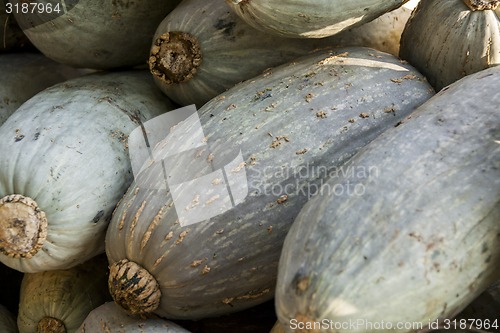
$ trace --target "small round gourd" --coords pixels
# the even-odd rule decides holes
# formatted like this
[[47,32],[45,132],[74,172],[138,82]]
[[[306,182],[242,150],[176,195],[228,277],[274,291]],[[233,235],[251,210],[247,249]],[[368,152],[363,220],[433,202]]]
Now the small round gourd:
[[113,302],[108,302],[92,310],[75,333],[105,333],[112,332],[135,333],[189,333],[189,331],[174,323],[160,318],[135,317],[130,315],[125,312],[117,305]]
[[0,261],[12,268],[29,273],[58,269],[67,269],[85,261],[104,251],[105,232],[113,209],[132,181],[127,139],[129,133],[145,121],[174,108],[170,100],[157,89],[149,73],[141,70],[87,75],[50,87],[27,101],[0,127],[0,233]]
[[68,270],[58,270],[35,273],[26,273],[21,284],[19,310],[17,321],[20,333],[74,333],[92,310],[104,303],[111,300],[107,287],[107,279],[108,273],[106,256],[101,255]]
[[401,37],[400,57],[413,65],[427,78],[429,82],[437,91],[465,76],[496,65],[500,65],[500,0],[427,0],[420,3],[409,20]]

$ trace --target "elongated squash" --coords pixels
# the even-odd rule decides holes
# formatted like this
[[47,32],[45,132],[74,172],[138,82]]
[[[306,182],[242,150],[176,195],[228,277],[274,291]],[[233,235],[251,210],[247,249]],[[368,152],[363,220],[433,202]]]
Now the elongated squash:
[[91,312],[76,332],[81,333],[106,333],[110,332],[139,333],[189,333],[189,332],[173,322],[158,318],[147,318],[133,317],[124,312],[122,309],[113,302],[109,302],[100,306]]
[[156,88],[152,79],[147,71],[129,71],[84,76],[50,87],[27,101],[0,127],[0,233],[0,261],[12,268],[29,273],[58,269],[67,269],[91,258],[104,250],[104,236],[113,209],[132,181],[131,166],[128,154],[127,135],[142,122],[166,112],[173,107],[170,101]]
[[41,333],[74,333],[80,326],[91,311],[106,302],[111,300],[107,287],[107,260],[103,254],[72,268],[65,270],[58,270],[35,273],[25,273],[22,283],[20,293],[19,313],[17,319],[17,324],[20,333],[30,333],[34,332]]
[[40,54],[34,53],[14,53],[0,55],[0,125],[22,104],[37,93],[57,83],[82,75],[84,72],[55,62]]
[[406,26],[401,37],[400,57],[409,62],[425,75],[429,82],[437,91],[465,76],[496,65],[500,65],[500,9],[498,0],[489,1],[477,0],[428,0],[421,1]]
[[331,36],[349,28],[355,27],[372,20],[387,12],[397,8],[406,2],[405,0],[368,0],[359,1],[325,0],[300,0],[296,1],[284,0],[226,0],[227,4],[243,19],[252,26],[268,33],[289,37],[320,38]]
[[[469,76],[444,89],[417,109],[397,127],[387,131],[369,144],[347,163],[343,168],[370,169],[369,173],[356,173],[340,176],[325,183],[321,194],[308,202],[301,211],[287,236],[280,261],[276,295],[277,315],[287,332],[293,332],[292,324],[312,325],[323,320],[334,322],[316,332],[372,332],[375,324],[381,332],[413,332],[426,327],[436,319],[451,318],[457,314],[499,277],[500,271],[500,97],[500,67],[495,67]],[[358,191],[341,192],[348,185]],[[348,326],[352,321],[360,326]]]
[[[139,1],[119,0],[106,1],[100,0],[54,1],[43,2],[35,7],[21,0],[12,0],[13,8],[20,8],[14,11],[14,16],[26,35],[35,47],[48,57],[58,62],[76,67],[98,69],[108,69],[140,65],[147,61],[151,39],[158,24],[181,0],[143,0]],[[29,8],[28,12],[22,10],[23,6]]]
[[236,15],[223,1],[184,0],[161,22],[156,31],[150,54],[149,66],[157,84],[164,93],[176,102],[182,105],[195,104],[199,107],[236,84],[260,74],[265,69],[279,65],[310,52],[315,49],[334,46],[365,46],[390,51],[397,55],[396,47],[399,50],[399,38],[411,10],[405,8],[352,31],[348,31],[337,37],[318,39],[295,39],[272,35],[253,28]]
[[[343,48],[332,51],[324,50],[279,67],[238,85],[204,105],[194,116],[172,128],[169,136],[167,130],[152,152],[156,162],[137,175],[136,180],[115,210],[106,238],[106,250],[110,263],[110,290],[115,301],[132,313],[154,312],[163,317],[175,319],[196,319],[221,315],[245,309],[273,298],[278,259],[284,237],[300,208],[333,170],[386,129],[395,125],[415,108],[433,95],[433,91],[419,73],[393,56],[366,48]],[[191,180],[195,182],[183,189],[174,185]],[[165,191],[165,180],[174,186]],[[224,180],[222,168],[227,171],[228,181]],[[179,189],[175,196],[175,205],[171,190]],[[230,194],[226,191],[230,183]]]

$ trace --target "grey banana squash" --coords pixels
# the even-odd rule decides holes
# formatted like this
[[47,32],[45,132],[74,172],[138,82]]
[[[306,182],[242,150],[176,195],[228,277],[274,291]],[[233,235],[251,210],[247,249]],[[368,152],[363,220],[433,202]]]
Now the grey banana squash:
[[58,269],[67,269],[91,258],[104,250],[104,236],[113,209],[132,181],[131,166],[128,153],[127,135],[141,123],[172,109],[174,105],[156,87],[148,72],[144,70],[96,74],[77,78],[52,86],[28,100],[0,127],[0,229],[0,261],[12,268],[29,273]]
[[353,1],[331,0],[300,0],[296,1],[282,0],[226,0],[227,4],[243,19],[252,26],[268,33],[289,37],[320,38],[331,36],[342,31],[370,21],[389,11],[397,8],[404,4],[406,0],[375,0]]
[[55,62],[46,57],[41,54],[35,53],[10,53],[0,55],[0,125],[20,106],[27,100],[32,97],[37,93],[57,83],[82,75],[85,72]]
[[[205,148],[189,149],[193,131],[201,135],[195,124],[187,120],[172,129],[172,133],[158,144],[154,151],[157,162],[138,176],[116,209],[106,235],[106,250],[110,263],[110,291],[116,302],[132,313],[154,312],[161,316],[174,319],[197,319],[235,312],[264,302],[273,297],[279,255],[285,235],[300,208],[333,170],[386,129],[395,125],[415,108],[433,95],[432,89],[419,73],[396,57],[367,48],[344,48],[331,51],[323,50],[266,72],[258,77],[241,83],[204,105],[198,112],[203,134],[198,141],[207,143]],[[171,190],[165,191],[163,173],[154,168],[164,164],[172,180],[191,180],[208,181],[206,187],[181,190],[176,194],[187,195],[174,205]],[[192,224],[193,220],[181,225],[180,220],[198,214],[213,214],[211,220]],[[231,184],[235,208],[226,210],[220,207],[232,206],[227,195],[214,193],[226,188],[226,184]],[[173,157],[163,158],[176,151],[177,146],[188,151]],[[223,167],[231,177],[226,182],[220,172]]]
[[408,61],[420,71],[437,91],[465,76],[496,65],[500,65],[500,9],[498,0],[489,1],[477,0],[427,0],[421,1],[407,23],[401,38],[400,57]]
[[[500,276],[500,118],[500,67],[494,67],[467,77],[444,89],[413,112],[400,126],[387,131],[367,145],[343,167],[354,169],[369,169],[373,172],[348,174],[329,181],[323,189],[323,195],[315,197],[304,206],[287,236],[280,261],[276,295],[277,314],[280,321],[291,333],[290,320],[311,324],[323,320],[331,320],[339,324],[360,320],[366,323],[391,323],[393,330],[387,324],[379,332],[413,332],[417,327],[397,327],[398,323],[421,323],[423,328],[436,319],[452,318]],[[359,189],[357,193],[333,192],[348,184]],[[335,330],[333,325],[317,332],[351,332],[349,326]],[[370,332],[369,326],[359,325],[358,332]]]
[[12,13],[6,13],[6,0],[0,0],[0,53],[16,51],[29,49],[32,46],[28,39],[21,29],[18,25]]
[[295,39],[272,35],[255,29],[241,19],[222,1],[184,0],[161,22],[156,31],[152,45],[149,63],[150,69],[158,86],[173,100],[182,105],[195,104],[199,107],[241,81],[252,78],[268,68],[276,66],[308,53],[315,49],[334,46],[365,46],[393,51],[396,55],[399,48],[399,38],[411,10],[403,8],[351,31],[347,31],[340,36],[320,39]]

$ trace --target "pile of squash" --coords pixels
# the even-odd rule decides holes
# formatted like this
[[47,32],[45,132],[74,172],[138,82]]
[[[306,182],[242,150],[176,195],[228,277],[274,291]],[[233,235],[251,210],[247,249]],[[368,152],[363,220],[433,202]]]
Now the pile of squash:
[[335,332],[500,332],[500,65],[500,0],[293,0],[118,0],[40,1],[0,0],[0,279],[0,333],[139,332],[202,333]]

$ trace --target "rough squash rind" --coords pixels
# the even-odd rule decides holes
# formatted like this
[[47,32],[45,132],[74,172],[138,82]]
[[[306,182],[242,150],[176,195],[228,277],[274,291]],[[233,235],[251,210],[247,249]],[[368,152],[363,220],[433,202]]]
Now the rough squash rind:
[[[432,320],[453,317],[500,276],[500,255],[500,101],[500,67],[495,67],[465,78],[443,90],[421,106],[396,128],[388,130],[369,144],[347,163],[351,167],[375,168],[370,175],[352,175],[332,180],[325,184],[323,195],[315,197],[304,206],[287,236],[280,261],[276,298],[277,315],[291,333],[290,321],[315,322],[325,319],[340,323],[361,320],[372,323],[389,322],[395,324],[420,322],[424,327]],[[332,193],[328,190],[349,182],[361,189],[358,194]],[[409,328],[392,330],[386,326],[381,332],[411,332]],[[359,332],[371,332],[360,325]],[[317,332],[332,332],[331,327]],[[346,328],[334,332],[352,332]]]

